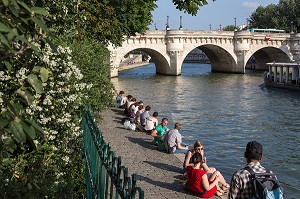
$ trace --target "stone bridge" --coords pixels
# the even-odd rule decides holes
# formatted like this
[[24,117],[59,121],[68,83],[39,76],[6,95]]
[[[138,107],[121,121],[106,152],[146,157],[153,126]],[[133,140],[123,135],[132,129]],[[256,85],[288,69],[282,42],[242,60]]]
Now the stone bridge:
[[145,52],[151,57],[155,64],[157,74],[172,75],[180,75],[182,64],[185,58],[193,49],[198,48],[204,52],[210,60],[212,72],[245,73],[245,68],[248,61],[253,55],[256,59],[256,70],[268,70],[267,62],[284,62],[299,61],[300,39],[300,34],[276,33],[261,33],[245,31],[200,31],[178,30],[156,30],[154,31],[147,31],[145,35],[139,35],[131,37],[125,39],[121,47],[116,48],[111,46],[109,48],[111,55],[110,59],[111,63],[111,77],[118,77],[118,69],[121,62],[126,54],[133,50],[137,50]]

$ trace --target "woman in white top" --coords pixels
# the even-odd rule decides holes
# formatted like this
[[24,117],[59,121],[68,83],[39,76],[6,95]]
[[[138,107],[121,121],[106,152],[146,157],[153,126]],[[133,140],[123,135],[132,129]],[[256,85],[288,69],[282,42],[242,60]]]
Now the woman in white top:
[[154,112],[153,115],[146,119],[146,124],[144,128],[147,133],[151,134],[151,130],[155,129],[156,125],[158,125],[158,119],[157,121],[158,112]]

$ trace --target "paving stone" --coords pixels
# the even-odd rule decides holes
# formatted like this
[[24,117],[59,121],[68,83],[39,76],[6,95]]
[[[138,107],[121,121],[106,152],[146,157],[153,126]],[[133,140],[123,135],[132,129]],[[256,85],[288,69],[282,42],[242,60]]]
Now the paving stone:
[[[115,152],[117,156],[121,156],[122,164],[123,165],[128,168],[129,175],[136,173],[138,181],[137,185],[143,189],[145,194],[145,199],[155,199],[170,198],[174,199],[178,198],[182,199],[183,198],[191,199],[198,198],[183,189],[183,184],[179,182],[182,176],[182,155],[178,158],[174,155],[158,151],[155,146],[150,142],[154,139],[149,135],[143,132],[130,131],[125,129],[121,123],[123,110],[117,108],[113,108],[106,111],[102,114],[104,121],[98,125],[106,142],[111,144],[111,148]],[[219,196],[214,196],[213,199],[220,198]]]

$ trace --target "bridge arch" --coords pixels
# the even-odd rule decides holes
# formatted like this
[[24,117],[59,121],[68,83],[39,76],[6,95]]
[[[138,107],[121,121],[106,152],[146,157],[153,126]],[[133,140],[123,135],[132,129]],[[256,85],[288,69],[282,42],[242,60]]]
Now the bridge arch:
[[126,54],[134,50],[136,50],[144,52],[148,54],[152,59],[153,60],[156,67],[156,73],[159,74],[165,74],[165,71],[168,66],[169,68],[169,60],[167,55],[155,49],[151,48],[130,48],[125,50],[123,50],[121,54],[120,52],[115,60],[115,61],[118,67],[119,67],[120,64],[122,59],[123,59]]
[[256,51],[247,53],[245,57],[245,60],[249,60],[252,56],[254,56],[256,60],[255,67],[256,70],[267,70],[268,68],[269,67],[265,64],[267,63],[275,61],[276,62],[289,62],[292,60],[292,56],[289,51],[287,47],[287,46],[274,47],[272,46],[265,46],[263,47],[257,48]]
[[185,58],[193,49],[197,48],[204,52],[209,59],[209,60],[211,64],[211,71],[214,72],[232,72],[237,66],[236,61],[236,57],[233,51],[234,50],[230,48],[231,52],[225,49],[222,45],[210,44],[204,44],[199,46],[195,46],[185,49],[185,50],[183,54],[182,64]]

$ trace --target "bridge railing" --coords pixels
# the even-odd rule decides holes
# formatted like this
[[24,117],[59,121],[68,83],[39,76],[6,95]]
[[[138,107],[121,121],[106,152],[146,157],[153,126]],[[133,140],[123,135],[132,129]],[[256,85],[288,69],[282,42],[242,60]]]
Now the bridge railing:
[[102,134],[98,128],[93,115],[88,111],[84,111],[82,119],[82,126],[84,142],[84,151],[83,149],[85,166],[86,178],[86,199],[104,199],[111,198],[117,199],[120,197],[123,199],[135,199],[137,195],[139,199],[144,199],[144,192],[141,188],[136,186],[136,176],[134,173],[130,178],[128,175],[128,168],[121,165],[121,157],[116,157],[114,152],[111,150],[111,146],[105,142]]

